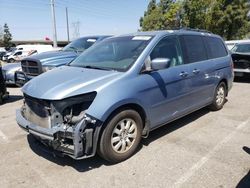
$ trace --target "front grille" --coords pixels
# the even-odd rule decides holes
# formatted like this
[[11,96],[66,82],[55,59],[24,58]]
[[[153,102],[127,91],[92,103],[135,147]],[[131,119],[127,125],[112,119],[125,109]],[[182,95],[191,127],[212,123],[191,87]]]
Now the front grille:
[[42,73],[42,70],[40,62],[29,60],[22,60],[21,63],[22,69],[25,74],[31,76],[36,76]]

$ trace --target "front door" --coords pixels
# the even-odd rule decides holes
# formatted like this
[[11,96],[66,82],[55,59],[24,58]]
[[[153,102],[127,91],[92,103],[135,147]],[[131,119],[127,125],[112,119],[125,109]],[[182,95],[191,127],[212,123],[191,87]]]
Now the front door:
[[189,85],[190,69],[188,65],[184,63],[181,50],[177,36],[167,36],[160,41],[153,50],[150,56],[151,60],[158,58],[168,58],[170,61],[170,66],[165,69],[151,72],[145,75],[144,80],[146,76],[148,86],[147,97],[148,95],[150,110],[150,116],[152,128],[160,125],[176,118],[184,114],[189,111],[190,103],[189,99],[190,87]]

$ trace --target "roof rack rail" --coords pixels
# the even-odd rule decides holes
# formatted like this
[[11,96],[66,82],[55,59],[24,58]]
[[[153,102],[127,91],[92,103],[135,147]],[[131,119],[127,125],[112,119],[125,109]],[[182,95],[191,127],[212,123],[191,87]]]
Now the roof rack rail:
[[212,33],[212,32],[202,29],[198,29],[186,27],[182,28],[180,28],[180,30],[184,30],[193,31],[199,32]]

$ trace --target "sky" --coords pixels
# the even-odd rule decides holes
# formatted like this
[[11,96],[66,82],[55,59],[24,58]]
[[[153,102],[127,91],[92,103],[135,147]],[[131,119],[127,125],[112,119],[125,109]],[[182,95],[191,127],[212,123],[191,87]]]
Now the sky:
[[[150,0],[55,0],[56,25],[57,31],[57,40],[67,40],[66,7],[68,7],[69,24],[70,36],[70,40],[76,37],[78,33],[82,36],[103,34],[114,35],[136,32],[139,28],[139,19],[144,13]],[[53,40],[52,19],[50,4],[51,0],[0,0],[0,27],[7,23],[13,36],[13,40],[43,40],[47,37]],[[77,25],[79,25],[79,32],[77,32]]]

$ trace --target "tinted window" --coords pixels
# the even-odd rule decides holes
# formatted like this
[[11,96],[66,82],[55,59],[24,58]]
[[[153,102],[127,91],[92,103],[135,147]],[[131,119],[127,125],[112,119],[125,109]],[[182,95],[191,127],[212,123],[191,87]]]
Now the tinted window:
[[183,63],[183,61],[180,50],[178,41],[176,37],[167,37],[163,39],[156,45],[156,46],[153,50],[150,55],[150,59],[152,60],[158,58],[166,58],[170,59],[170,66],[175,66],[179,65]]
[[250,53],[250,44],[239,44],[235,45],[235,46],[232,50],[233,52],[246,53]]
[[208,59],[207,58],[207,56],[205,46],[201,36],[192,35],[188,35],[186,36],[182,36],[182,44],[185,50],[185,56],[187,59],[187,60],[189,63],[196,62],[204,60]]
[[14,54],[15,56],[20,55],[22,55],[22,52],[18,52]]
[[221,39],[213,37],[205,37],[205,40],[208,48],[208,52],[209,58],[217,58],[227,56],[227,51]]

